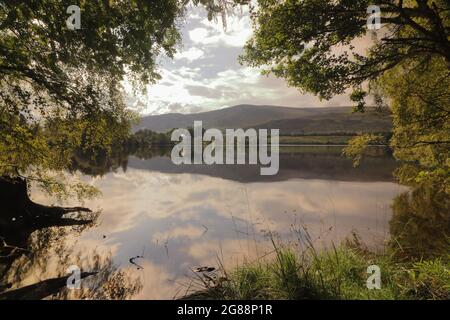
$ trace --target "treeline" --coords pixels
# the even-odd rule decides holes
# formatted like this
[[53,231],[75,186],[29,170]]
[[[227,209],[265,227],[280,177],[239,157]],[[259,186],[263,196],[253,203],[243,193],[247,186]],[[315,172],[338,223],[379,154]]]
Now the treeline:
[[[171,141],[171,137],[172,133],[175,129],[162,133],[155,132],[149,129],[142,129],[129,136],[124,143],[127,150],[134,150],[146,148],[154,148],[169,147],[173,146],[176,142]],[[192,138],[194,135],[194,128],[190,127],[185,129],[189,131]],[[203,127],[202,133],[205,134],[205,130]]]
[[129,148],[133,150],[135,149],[157,147],[166,146],[170,146],[174,143],[171,140],[171,135],[172,131],[164,133],[158,133],[148,129],[143,129],[138,131],[133,134],[126,140],[126,144]]
[[[336,131],[334,132],[329,132],[325,133],[317,132],[310,132],[306,133],[300,132],[284,133],[280,133],[280,136],[299,136],[303,137],[314,136],[347,136],[351,137],[360,135],[361,133],[360,132],[350,131]],[[378,132],[376,131],[372,134],[381,135],[389,139],[392,137],[392,132],[380,131]]]

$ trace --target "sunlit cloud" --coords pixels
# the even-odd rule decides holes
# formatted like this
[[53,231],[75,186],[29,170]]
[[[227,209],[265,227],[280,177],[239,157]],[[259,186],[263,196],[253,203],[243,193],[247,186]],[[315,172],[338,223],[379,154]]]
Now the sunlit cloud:
[[175,59],[178,60],[186,59],[187,60],[190,62],[194,61],[204,56],[204,51],[201,50],[197,48],[190,48],[190,49],[180,52],[179,52],[175,55]]
[[204,43],[209,43],[210,40],[206,40],[209,38],[209,34],[207,29],[203,28],[196,28],[188,32],[190,33],[189,34],[190,38],[194,43],[201,43],[206,44]]

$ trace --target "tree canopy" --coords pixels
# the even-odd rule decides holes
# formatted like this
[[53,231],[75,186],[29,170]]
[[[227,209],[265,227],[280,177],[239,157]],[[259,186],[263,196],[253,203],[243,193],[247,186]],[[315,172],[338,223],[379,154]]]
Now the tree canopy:
[[[347,88],[357,88],[365,81],[377,78],[386,71],[407,60],[413,59],[426,60],[434,56],[443,57],[450,65],[450,13],[448,1],[405,1],[383,0],[379,1],[353,0],[328,1],[324,0],[288,0],[284,1],[270,0],[259,0],[257,7],[253,9],[254,35],[246,45],[242,61],[254,66],[265,66],[267,71],[286,79],[290,85],[317,94],[322,98],[329,99],[334,95],[344,93]],[[353,41],[367,34],[368,9],[369,5],[378,5],[381,10],[381,21],[384,28],[379,32],[380,38],[372,43],[365,54],[359,53]]]
[[184,6],[178,0],[128,1],[81,1],[79,5],[81,10],[81,29],[70,30],[65,23],[70,15],[65,11],[74,1],[34,0],[30,1],[1,1],[0,7],[0,175],[14,175],[26,173],[42,181],[44,172],[63,169],[70,163],[70,154],[77,148],[109,148],[112,142],[127,135],[133,115],[124,105],[122,94],[122,83],[125,78],[138,89],[158,79],[156,58],[162,54],[172,57],[180,38],[176,23],[184,12]]
[[[450,51],[450,3],[446,0],[429,1],[425,0],[382,0],[378,1],[350,0],[329,1],[325,0],[258,0],[251,13],[254,26],[254,35],[247,43],[241,61],[255,67],[263,67],[265,73],[271,73],[286,80],[288,84],[306,92],[311,92],[325,99],[353,90],[350,99],[357,102],[356,111],[363,111],[369,93],[374,95],[374,103],[380,106],[388,106],[393,115],[394,129],[391,145],[397,159],[418,163],[422,168],[414,172],[409,169],[400,174],[407,182],[418,182],[437,178],[446,191],[450,190]],[[369,143],[378,141],[381,137],[368,135],[354,138],[345,152],[358,162]],[[377,31],[369,31],[367,26],[369,5],[380,6],[382,28]],[[363,51],[363,45],[368,47]]]

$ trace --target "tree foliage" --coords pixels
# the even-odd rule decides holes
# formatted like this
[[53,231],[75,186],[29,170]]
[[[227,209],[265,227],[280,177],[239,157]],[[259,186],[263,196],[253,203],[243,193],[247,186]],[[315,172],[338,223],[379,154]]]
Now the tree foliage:
[[400,65],[386,73],[379,81],[379,85],[383,88],[383,92],[389,97],[390,105],[393,115],[393,136],[391,142],[395,157],[411,164],[416,164],[416,169],[412,170],[409,165],[402,170],[398,170],[398,175],[403,183],[416,184],[433,182],[450,195],[450,71],[445,61],[439,58],[435,58],[425,63],[416,61]]
[[385,138],[381,135],[373,134],[365,134],[354,137],[350,140],[348,146],[344,149],[343,154],[348,157],[353,159],[353,163],[355,167],[359,165],[364,155],[369,148],[371,144],[381,144],[385,142]]
[[[415,59],[423,60],[433,56],[441,56],[450,64],[450,42],[448,38],[450,31],[450,13],[448,1],[442,0],[433,2],[424,0],[408,1],[380,0],[382,1],[350,0],[329,1],[325,0],[259,0],[258,5],[253,11],[254,35],[245,46],[245,52],[241,60],[253,66],[266,66],[266,71],[286,79],[290,85],[317,94],[322,98],[329,99],[334,95],[344,93],[347,88],[359,88],[365,81],[374,79],[406,60]],[[384,25],[381,38],[370,45],[366,54],[357,53],[354,40],[367,34],[368,6],[379,5],[382,14],[381,21]]]
[[131,1],[81,1],[81,29],[71,31],[66,25],[68,15],[65,10],[73,3],[69,1],[36,0],[32,1],[1,1],[0,7],[0,175],[27,174],[34,177],[48,170],[61,170],[70,163],[70,156],[77,147],[108,149],[112,143],[127,136],[133,115],[124,105],[122,94],[122,84],[125,79],[131,82],[134,87],[141,89],[158,79],[156,58],[162,54],[172,57],[180,37],[176,25],[177,20],[183,13],[183,8],[177,0]]
[[[303,91],[311,92],[327,99],[352,89],[351,100],[357,103],[356,111],[363,111],[368,93],[374,94],[376,105],[389,105],[393,116],[394,130],[391,144],[398,159],[419,164],[420,168],[415,171],[403,170],[409,174],[400,174],[405,182],[439,181],[444,189],[449,190],[450,180],[449,159],[450,141],[449,121],[450,103],[450,4],[447,0],[428,1],[424,0],[339,1],[316,0],[259,0],[257,6],[253,9],[254,35],[248,42],[241,60],[253,66],[264,67],[264,71],[286,79],[289,84]],[[366,52],[361,53],[361,42],[357,49],[355,43],[367,35],[368,6],[374,4],[380,6],[382,27],[371,41],[361,41],[367,44]],[[380,140],[380,136],[364,135],[354,139],[344,152],[358,163],[369,144]]]

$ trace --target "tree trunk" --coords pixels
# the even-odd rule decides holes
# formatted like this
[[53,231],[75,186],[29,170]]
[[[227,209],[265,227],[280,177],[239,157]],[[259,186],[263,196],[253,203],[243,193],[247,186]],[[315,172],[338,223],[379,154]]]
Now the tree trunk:
[[61,207],[40,205],[34,202],[29,198],[27,184],[26,180],[21,178],[0,177],[0,259],[4,258],[8,256],[5,252],[11,254],[16,249],[26,247],[27,241],[31,233],[39,229],[56,226],[84,225],[92,222],[92,220],[79,220],[68,218],[63,218],[63,215],[72,212],[92,212],[89,209],[80,207]]
[[[8,288],[9,284],[2,283],[2,279],[12,265],[16,258],[29,252],[28,247],[28,239],[33,232],[40,229],[57,226],[64,226],[85,225],[91,223],[92,219],[80,220],[69,218],[63,218],[63,215],[72,212],[91,212],[91,210],[81,207],[65,207],[47,206],[35,203],[28,197],[27,181],[21,178],[0,177],[0,292]],[[0,294],[0,298],[10,297],[17,295],[23,298],[40,298],[45,295],[47,291],[53,292],[64,282],[64,278],[59,279],[54,279],[38,284],[3,294]]]

